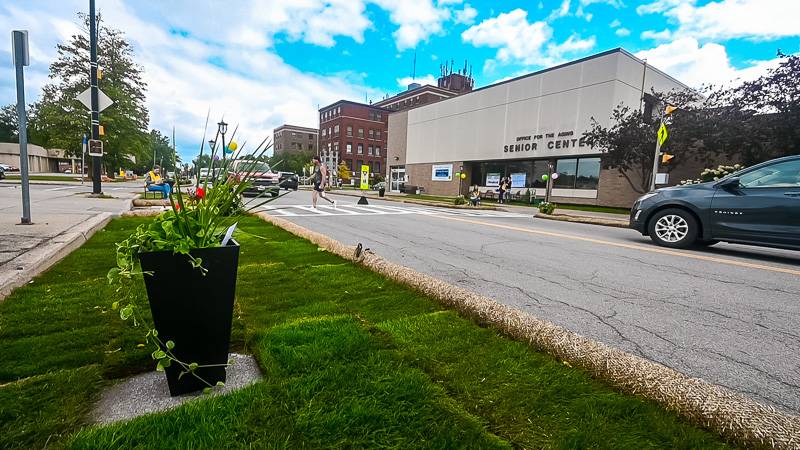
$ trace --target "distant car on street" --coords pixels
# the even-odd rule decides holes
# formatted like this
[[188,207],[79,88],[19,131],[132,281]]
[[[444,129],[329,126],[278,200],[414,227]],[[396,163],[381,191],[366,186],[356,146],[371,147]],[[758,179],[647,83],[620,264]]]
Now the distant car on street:
[[278,172],[279,176],[279,187],[288,190],[298,190],[299,184],[299,179],[298,175],[293,172]]
[[0,169],[1,169],[5,172],[12,172],[19,171],[19,168],[16,167],[11,165],[5,164],[0,163]]
[[0,167],[0,180],[5,179],[5,169],[2,167]]
[[230,170],[230,175],[242,179],[247,178],[251,185],[243,192],[243,195],[250,196],[257,196],[267,193],[276,198],[280,194],[279,177],[278,173],[272,171],[270,166],[266,162],[245,160],[236,160]]
[[676,248],[686,248],[693,245],[708,246],[721,241],[800,250],[800,154],[765,162],[729,175],[717,181],[658,189],[639,198],[633,205],[630,218],[630,227],[651,238],[658,245]]
[[376,190],[377,191],[383,189],[385,190],[386,183],[384,182],[377,182],[379,183],[375,183],[371,188],[372,190]]

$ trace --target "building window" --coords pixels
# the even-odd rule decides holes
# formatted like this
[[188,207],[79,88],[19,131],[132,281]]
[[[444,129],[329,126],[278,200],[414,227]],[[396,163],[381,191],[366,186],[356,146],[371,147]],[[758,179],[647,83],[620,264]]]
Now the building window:
[[370,128],[368,131],[369,140],[370,139],[374,139],[375,137],[375,130]]
[[335,153],[338,153],[339,151],[339,144],[338,142],[334,142],[333,147]]
[[354,170],[358,172],[359,171],[361,170],[361,166],[363,165],[363,160],[359,160],[358,159],[356,168]]
[[374,170],[375,173],[380,173],[381,171],[381,165],[380,161],[376,161],[375,163]]
[[358,131],[358,137],[360,138],[364,138],[364,130],[363,128],[359,128]]
[[353,169],[353,161],[352,159],[348,159],[346,160],[345,161],[346,165],[348,169],[348,170],[352,171]]
[[352,126],[347,126],[346,133],[347,137],[352,137],[353,135],[353,130]]
[[372,145],[368,145],[368,155],[372,155],[374,154],[373,147]]
[[330,127],[328,127],[327,130],[329,136],[332,136],[331,130],[332,131]]
[[322,136],[323,138],[326,137],[326,129],[324,128],[322,128]]
[[339,124],[335,125],[333,130],[334,132],[334,136],[337,137],[338,137],[339,133]]
[[314,135],[310,133],[308,135],[308,139],[311,140],[315,139],[314,138]]
[[309,150],[314,150],[314,146],[313,144],[309,144]]
[[553,183],[555,188],[572,189],[583,189],[596,190],[598,186],[600,170],[600,158],[583,158],[577,159],[572,158],[568,159],[562,159],[557,161],[556,170],[560,176]]
[[358,143],[357,146],[357,153],[359,154],[363,154],[364,150],[363,145],[362,143]]
[[381,151],[380,146],[376,146],[375,149],[375,156],[381,156],[380,149]]
[[375,133],[375,138],[377,139],[381,139],[381,132],[380,130],[376,130]]
[[346,153],[348,154],[352,154],[352,143],[348,142],[346,145]]

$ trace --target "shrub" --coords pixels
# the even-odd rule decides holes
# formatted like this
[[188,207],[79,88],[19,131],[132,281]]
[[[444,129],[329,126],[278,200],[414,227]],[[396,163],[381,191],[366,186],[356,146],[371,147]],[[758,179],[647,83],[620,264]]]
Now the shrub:
[[540,212],[544,214],[550,215],[553,214],[553,213],[557,206],[555,203],[549,202],[543,202],[538,205],[538,207]]
[[745,168],[745,166],[738,164],[733,165],[721,165],[716,168],[707,168],[702,171],[699,178],[692,180],[684,180],[679,183],[682,185],[697,184],[705,182],[716,181],[730,174],[741,170]]
[[457,196],[454,200],[454,204],[457,205],[463,205],[467,203],[467,199],[463,196]]

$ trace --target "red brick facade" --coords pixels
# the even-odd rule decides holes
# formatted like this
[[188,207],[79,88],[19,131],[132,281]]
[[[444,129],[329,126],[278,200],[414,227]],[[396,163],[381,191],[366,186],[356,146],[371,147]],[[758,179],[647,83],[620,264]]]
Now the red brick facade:
[[388,115],[389,111],[375,106],[346,101],[340,101],[320,109],[320,128],[319,135],[320,149],[323,154],[327,151],[338,154],[338,160],[345,163],[353,173],[359,172],[361,163],[370,166],[372,174],[381,174],[385,171],[386,163],[386,151]]

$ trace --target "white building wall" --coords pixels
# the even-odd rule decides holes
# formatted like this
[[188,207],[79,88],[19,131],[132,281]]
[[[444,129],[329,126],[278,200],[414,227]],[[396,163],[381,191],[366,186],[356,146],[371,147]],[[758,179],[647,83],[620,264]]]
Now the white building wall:
[[[471,93],[409,111],[406,159],[407,164],[505,159],[554,157],[600,153],[586,146],[580,146],[579,138],[589,129],[593,117],[601,123],[608,124],[612,110],[621,102],[635,108],[639,107],[641,95],[643,63],[625,51],[615,51],[577,63],[490,87]],[[686,87],[659,71],[647,66],[644,90],[649,93],[652,87],[660,91]],[[510,152],[504,151],[504,146],[519,144],[537,144],[535,149]],[[554,143],[565,139],[570,141],[567,148],[556,148]],[[558,137],[559,133],[571,133],[571,136]],[[528,136],[531,140],[517,140]]]

